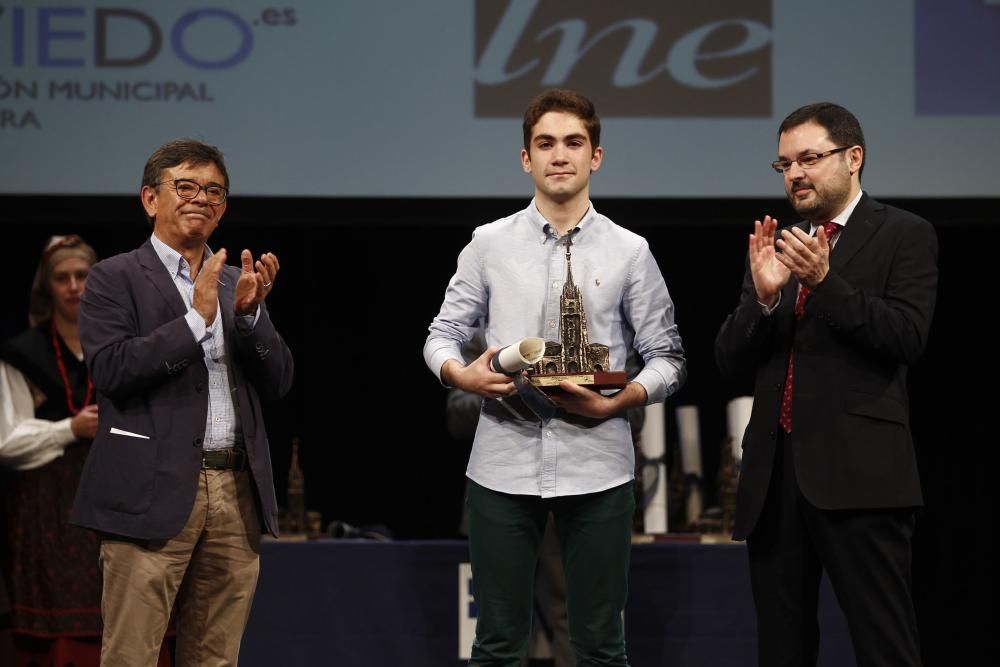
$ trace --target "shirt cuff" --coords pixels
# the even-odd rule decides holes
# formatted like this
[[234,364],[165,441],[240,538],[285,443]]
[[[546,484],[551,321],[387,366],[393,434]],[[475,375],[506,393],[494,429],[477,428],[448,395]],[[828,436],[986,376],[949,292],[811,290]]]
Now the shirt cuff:
[[244,335],[250,334],[255,328],[260,316],[261,308],[260,310],[259,304],[252,315],[247,315],[243,316],[237,315],[234,319],[237,332]]
[[56,428],[53,434],[55,443],[63,448],[73,442],[77,439],[72,430],[71,424],[72,418],[67,418],[56,422]]
[[779,292],[777,300],[773,306],[769,307],[765,304],[759,301],[757,302],[761,308],[763,316],[770,316],[777,308],[781,302],[781,293]]
[[647,394],[646,405],[661,402],[667,398],[667,387],[665,379],[661,374],[663,368],[649,367],[644,367],[631,381],[642,385]]
[[452,358],[464,367],[465,363],[448,350],[438,350],[431,356],[431,360],[429,366],[435,373],[438,378],[440,383],[445,387],[452,387],[445,382],[442,376],[443,365]]
[[[185,318],[196,342],[200,344],[206,340],[210,335],[203,317],[194,309],[192,308],[186,313]],[[216,316],[217,318],[221,315],[217,312]]]

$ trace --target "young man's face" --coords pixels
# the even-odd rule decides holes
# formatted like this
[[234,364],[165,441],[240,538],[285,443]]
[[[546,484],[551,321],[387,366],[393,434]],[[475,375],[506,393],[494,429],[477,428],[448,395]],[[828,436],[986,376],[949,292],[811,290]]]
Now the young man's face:
[[531,174],[536,188],[536,197],[545,197],[557,203],[565,202],[581,194],[589,197],[589,184],[590,174],[598,169],[601,163],[603,152],[602,147],[592,147],[586,128],[579,117],[567,112],[552,111],[544,114],[533,127],[529,150],[522,150],[521,157],[524,170]]

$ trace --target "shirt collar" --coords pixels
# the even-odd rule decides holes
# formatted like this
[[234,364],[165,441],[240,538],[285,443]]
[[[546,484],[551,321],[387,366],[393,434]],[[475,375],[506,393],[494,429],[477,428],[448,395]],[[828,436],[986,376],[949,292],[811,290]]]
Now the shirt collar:
[[[526,210],[527,216],[535,228],[539,230],[545,235],[550,235],[555,236],[555,232],[554,228],[538,210],[535,198],[532,199]],[[588,225],[597,215],[592,202],[588,201],[588,210],[574,228],[581,229]]]
[[[191,281],[191,276],[190,267],[186,259],[177,251],[162,241],[153,233],[151,236],[151,242],[155,252],[174,280],[180,275]],[[204,259],[207,259],[214,254],[206,244],[204,251]]]

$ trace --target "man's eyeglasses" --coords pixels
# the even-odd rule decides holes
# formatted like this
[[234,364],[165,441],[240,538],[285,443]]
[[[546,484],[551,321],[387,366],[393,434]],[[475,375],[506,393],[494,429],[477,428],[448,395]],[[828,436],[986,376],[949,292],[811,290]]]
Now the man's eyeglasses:
[[852,148],[852,146],[845,146],[818,153],[809,153],[792,160],[778,160],[771,162],[771,166],[777,173],[782,174],[788,171],[794,163],[798,163],[802,169],[808,169],[814,167],[822,159],[826,157]]
[[154,184],[158,186],[162,184],[170,184],[180,199],[191,200],[196,199],[201,192],[204,191],[207,203],[214,205],[219,205],[225,202],[228,195],[228,189],[223,186],[216,184],[209,184],[203,186],[194,180],[186,179],[175,179],[171,181],[161,181]]

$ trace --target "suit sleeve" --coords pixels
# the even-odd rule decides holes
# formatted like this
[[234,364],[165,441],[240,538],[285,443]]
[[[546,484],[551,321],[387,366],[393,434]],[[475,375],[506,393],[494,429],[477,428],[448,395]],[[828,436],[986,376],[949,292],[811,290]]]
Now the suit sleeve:
[[736,309],[728,315],[716,337],[715,346],[716,363],[723,377],[729,382],[737,383],[749,380],[770,353],[774,330],[775,315],[765,316],[757,298],[756,292],[748,262],[742,286],[740,298]]
[[289,348],[274,326],[265,306],[261,303],[259,315],[255,325],[251,327],[237,327],[234,338],[239,348],[239,357],[242,369],[260,397],[266,400],[277,400],[286,395],[291,388],[294,372],[294,362]]

